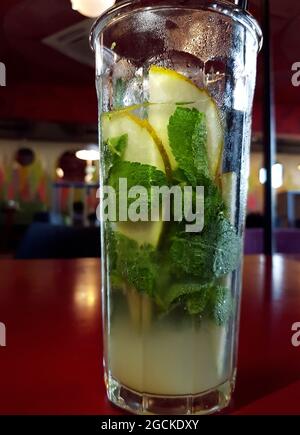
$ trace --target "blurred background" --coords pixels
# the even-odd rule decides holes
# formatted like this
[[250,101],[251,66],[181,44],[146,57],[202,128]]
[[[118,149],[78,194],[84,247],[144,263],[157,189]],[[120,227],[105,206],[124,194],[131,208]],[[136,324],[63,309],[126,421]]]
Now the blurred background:
[[[94,58],[89,46],[88,37],[93,20],[111,0],[73,0],[73,8],[70,0],[2,0],[0,4],[0,60],[6,67],[6,86],[0,86],[0,257],[31,258],[54,258],[95,257],[100,255],[99,230],[96,217],[99,156],[97,149],[97,102],[94,81]],[[272,70],[274,82],[276,121],[276,153],[272,173],[272,183],[275,194],[275,228],[276,252],[300,254],[300,87],[292,86],[292,65],[300,60],[299,30],[300,26],[300,2],[296,0],[271,0],[271,41],[273,48]],[[266,170],[264,166],[264,99],[266,91],[266,83],[263,77],[264,59],[260,54],[254,109],[253,129],[245,252],[249,254],[262,253],[264,249],[263,227],[269,224],[266,214],[265,197]],[[263,14],[261,0],[251,0],[249,9],[261,23]]]

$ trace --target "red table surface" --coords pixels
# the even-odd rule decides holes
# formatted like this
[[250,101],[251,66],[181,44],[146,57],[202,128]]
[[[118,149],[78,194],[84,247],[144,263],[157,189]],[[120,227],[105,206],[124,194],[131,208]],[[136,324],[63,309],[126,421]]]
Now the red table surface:
[[[106,399],[102,373],[101,316],[100,301],[100,265],[97,259],[80,259],[76,260],[31,260],[27,261],[5,260],[0,261],[0,321],[6,325],[7,337],[6,347],[0,347],[0,414],[122,414],[122,411],[112,406]],[[226,412],[233,414],[256,414],[271,413],[300,414],[300,347],[292,347],[292,323],[300,322],[300,258],[276,255],[272,260],[258,255],[245,258],[237,385],[232,403]]]

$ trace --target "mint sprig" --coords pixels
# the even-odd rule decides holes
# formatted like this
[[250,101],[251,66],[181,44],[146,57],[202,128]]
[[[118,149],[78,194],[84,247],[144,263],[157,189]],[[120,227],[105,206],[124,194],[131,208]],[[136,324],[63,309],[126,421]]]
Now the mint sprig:
[[106,143],[105,165],[108,170],[108,183],[118,191],[119,178],[126,178],[128,188],[138,185],[145,187],[149,193],[152,186],[179,185],[204,186],[205,225],[201,233],[193,234],[184,232],[184,222],[171,224],[165,228],[165,234],[158,248],[145,244],[141,245],[116,231],[111,231],[108,235],[109,256],[112,258],[109,270],[120,288],[121,282],[149,295],[157,304],[160,309],[166,312],[179,304],[183,306],[189,315],[210,318],[218,325],[226,324],[231,314],[233,303],[230,289],[221,285],[223,277],[237,269],[241,254],[241,241],[235,229],[226,217],[226,209],[219,186],[209,171],[207,151],[207,134],[205,114],[193,109],[177,107],[168,124],[169,144],[179,167],[173,172],[171,180],[167,180],[165,174],[153,166],[132,162],[124,161],[124,153],[128,140],[127,135],[109,139]]

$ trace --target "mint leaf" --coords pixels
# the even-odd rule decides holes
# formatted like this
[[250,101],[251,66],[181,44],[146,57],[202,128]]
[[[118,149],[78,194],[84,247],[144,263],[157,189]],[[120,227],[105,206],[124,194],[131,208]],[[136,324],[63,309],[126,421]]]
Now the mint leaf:
[[180,298],[182,298],[186,296],[195,295],[198,299],[205,295],[207,291],[207,286],[200,285],[197,283],[192,282],[190,283],[186,282],[184,283],[180,283],[172,285],[166,289],[164,289],[164,293],[161,296],[161,301],[165,309],[169,309],[171,305],[175,302]]
[[117,232],[115,232],[115,237],[116,243],[115,247],[117,256],[116,269],[117,274],[123,278],[127,283],[138,291],[147,293],[149,296],[153,296],[156,285],[156,281],[159,275],[158,272],[158,264],[155,251],[151,245],[143,244],[145,245],[140,246],[133,240],[128,238]]
[[209,226],[205,234],[205,242],[208,248],[211,252],[213,256],[212,259],[212,268],[214,276],[218,278],[235,270],[239,266],[240,260],[242,254],[241,249],[241,239],[236,233],[236,231],[227,219],[222,216],[220,216],[216,223]]
[[186,306],[189,313],[189,314],[194,315],[202,315],[206,312],[205,311],[208,301],[211,287],[209,285],[203,286],[202,285],[201,291],[190,295],[186,302]]
[[194,282],[182,283],[174,284],[166,290],[161,301],[165,310],[168,310],[177,303],[184,303],[189,314],[193,315],[209,317],[219,326],[226,324],[233,310],[233,303],[230,290],[222,286],[211,283],[201,285]]
[[179,168],[177,168],[173,171],[172,176],[174,182],[178,184],[187,185],[188,180],[187,179],[183,170]]
[[191,109],[180,107],[178,107],[170,118],[168,126],[168,133],[170,146],[180,169],[184,171],[186,177],[190,183],[194,186],[198,183],[204,183],[210,176],[208,166],[208,159],[206,147],[207,138],[206,119],[205,114],[200,112],[196,109]]
[[205,227],[208,227],[212,222],[216,220],[217,217],[225,213],[226,207],[224,202],[219,188],[211,182],[205,186],[204,191],[204,221]]
[[229,289],[221,286],[217,286],[211,290],[208,303],[208,313],[210,317],[217,325],[221,326],[227,323],[232,313],[233,309],[233,300]]
[[110,277],[110,287],[115,290],[123,290],[124,288],[124,282],[122,278],[117,274],[115,273],[111,273],[109,279]]
[[179,280],[181,277],[188,276],[199,277],[202,284],[207,281],[211,281],[214,277],[212,270],[211,259],[211,250],[206,246],[205,239],[198,235],[193,235],[192,237],[183,232],[173,238],[170,250],[170,260],[173,267],[174,274]]
[[196,121],[192,138],[192,148],[194,160],[194,164],[196,169],[196,174],[197,182],[203,180],[203,182],[210,177],[208,161],[207,148],[206,150],[207,142],[206,114],[198,112],[198,118]]
[[197,234],[191,235],[183,232],[176,235],[173,238],[170,250],[170,258],[173,265],[174,272],[177,276],[188,275],[198,277],[204,283],[227,274],[237,268],[239,264],[241,252],[241,246],[240,239],[237,235],[234,228],[230,224],[228,220],[221,216],[214,221],[208,224],[208,225],[201,234]]
[[127,183],[128,189],[135,186],[142,186],[149,190],[150,190],[151,186],[162,186],[167,185],[167,181],[166,177],[164,173],[153,166],[139,163],[137,162],[119,161],[115,163],[110,175],[109,184],[117,190],[118,190],[119,178],[127,178]]

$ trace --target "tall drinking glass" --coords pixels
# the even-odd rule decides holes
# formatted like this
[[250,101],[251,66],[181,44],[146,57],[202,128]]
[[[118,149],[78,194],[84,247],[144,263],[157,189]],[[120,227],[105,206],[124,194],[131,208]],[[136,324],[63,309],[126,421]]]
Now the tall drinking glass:
[[208,1],[202,0],[168,1],[138,0],[118,4],[100,17],[93,28],[92,43],[96,56],[96,84],[99,102],[99,121],[101,164],[102,281],[105,379],[108,397],[113,403],[134,413],[149,414],[203,414],[215,412],[228,405],[235,384],[241,274],[251,126],[251,115],[256,72],[256,59],[262,40],[260,28],[253,17],[230,1]]

